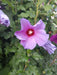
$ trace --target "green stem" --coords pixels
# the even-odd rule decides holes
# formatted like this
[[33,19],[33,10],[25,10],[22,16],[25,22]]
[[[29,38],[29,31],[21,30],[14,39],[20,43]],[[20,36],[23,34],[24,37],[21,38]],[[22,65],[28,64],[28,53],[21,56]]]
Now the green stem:
[[36,23],[38,15],[38,10],[39,4],[39,0],[38,1],[38,2],[36,6],[36,11],[35,22]]

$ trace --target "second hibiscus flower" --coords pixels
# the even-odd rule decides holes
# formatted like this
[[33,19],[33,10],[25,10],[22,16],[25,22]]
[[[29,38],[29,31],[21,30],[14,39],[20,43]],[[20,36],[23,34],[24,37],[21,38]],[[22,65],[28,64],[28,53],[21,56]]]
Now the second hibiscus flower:
[[7,27],[10,26],[10,21],[8,16],[1,10],[0,11],[0,24],[1,24]]
[[50,37],[50,39],[51,41],[56,43],[57,45],[57,34],[53,35]]
[[48,40],[49,36],[50,35],[45,33],[47,32],[43,29],[45,29],[45,25],[42,20],[39,20],[39,22],[37,22],[33,27],[28,20],[23,18],[22,18],[20,22],[21,24],[21,30],[20,31],[16,31],[14,35],[20,40],[22,40],[20,42],[22,46],[23,44],[24,49],[31,49],[32,51],[33,47],[34,49],[37,43],[39,46],[43,46]]

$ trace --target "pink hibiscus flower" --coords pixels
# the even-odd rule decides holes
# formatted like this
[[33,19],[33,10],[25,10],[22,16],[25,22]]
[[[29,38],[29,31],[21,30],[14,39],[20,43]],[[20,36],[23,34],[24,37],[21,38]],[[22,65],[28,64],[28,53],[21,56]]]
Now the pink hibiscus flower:
[[39,20],[39,22],[37,22],[33,27],[28,20],[23,18],[22,18],[20,22],[21,22],[21,30],[20,31],[16,31],[14,34],[20,41],[21,39],[20,43],[24,48],[25,49],[31,49],[31,50],[35,48],[36,44],[40,45],[38,46],[42,46],[48,41],[49,35],[50,34],[46,34],[45,30],[43,29],[45,29],[45,25],[42,20]]

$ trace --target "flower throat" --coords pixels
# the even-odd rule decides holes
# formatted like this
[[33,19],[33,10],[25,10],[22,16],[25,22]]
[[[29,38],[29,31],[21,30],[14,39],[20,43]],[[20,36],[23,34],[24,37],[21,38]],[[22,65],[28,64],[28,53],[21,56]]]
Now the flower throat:
[[28,29],[26,32],[28,36],[30,36],[34,35],[34,30],[32,29]]

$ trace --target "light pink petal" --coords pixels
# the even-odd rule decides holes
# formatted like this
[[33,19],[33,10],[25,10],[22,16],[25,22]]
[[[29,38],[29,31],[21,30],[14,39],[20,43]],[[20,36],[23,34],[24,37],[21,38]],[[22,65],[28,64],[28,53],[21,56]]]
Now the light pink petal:
[[21,40],[20,43],[23,47],[25,46],[26,42],[26,40]]
[[28,36],[26,34],[23,30],[19,31],[17,31],[13,34],[20,40],[26,40]]
[[31,50],[35,48],[36,44],[36,40],[35,42],[34,38],[28,38],[25,42],[23,39],[20,43],[22,44],[20,45],[23,45],[25,49],[31,49]]
[[22,18],[20,21],[21,25],[21,29],[24,30],[25,30],[31,27],[31,26],[30,22],[26,19]]
[[45,29],[45,25],[43,21],[41,20],[39,20],[34,26],[35,29]]
[[41,34],[46,34],[46,31],[42,29],[40,30],[41,29],[37,30],[36,31],[37,35],[38,33]]
[[43,46],[48,40],[49,36],[49,34],[45,34],[41,33],[42,34],[37,33],[39,34],[36,34],[35,39],[36,41],[39,46]]

